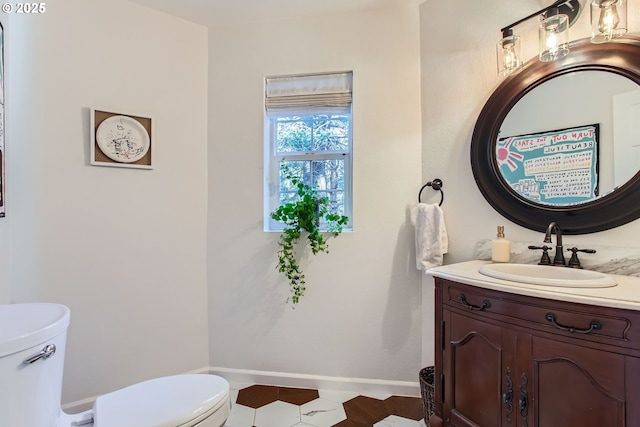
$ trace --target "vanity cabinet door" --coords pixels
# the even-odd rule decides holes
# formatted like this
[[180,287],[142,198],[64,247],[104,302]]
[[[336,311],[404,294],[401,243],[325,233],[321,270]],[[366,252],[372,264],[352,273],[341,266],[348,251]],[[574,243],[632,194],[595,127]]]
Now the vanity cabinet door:
[[[469,316],[445,309],[443,310],[444,334],[443,366],[444,378],[443,386],[444,390],[443,409],[442,413],[445,425],[458,427],[499,426],[503,425],[504,417],[510,417],[503,401],[503,383],[506,388],[506,365],[515,363],[513,358],[515,337],[503,333],[502,327],[487,323],[472,315]],[[515,426],[515,413],[513,413],[514,422],[511,426]]]
[[588,427],[624,427],[625,423],[625,355],[588,348],[533,335],[531,339],[531,353],[520,357],[529,357],[532,376],[529,389],[533,404],[530,410],[530,426],[559,427],[573,426]]

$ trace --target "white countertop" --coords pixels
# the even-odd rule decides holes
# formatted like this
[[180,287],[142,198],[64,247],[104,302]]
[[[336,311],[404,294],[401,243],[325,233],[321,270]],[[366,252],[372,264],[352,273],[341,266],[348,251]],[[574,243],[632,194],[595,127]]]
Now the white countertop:
[[533,285],[497,279],[480,274],[478,270],[483,265],[491,263],[488,261],[474,260],[433,268],[425,272],[429,275],[483,288],[528,296],[600,306],[636,310],[640,310],[640,277],[613,275],[617,283],[615,287],[599,288],[570,288],[539,285]]

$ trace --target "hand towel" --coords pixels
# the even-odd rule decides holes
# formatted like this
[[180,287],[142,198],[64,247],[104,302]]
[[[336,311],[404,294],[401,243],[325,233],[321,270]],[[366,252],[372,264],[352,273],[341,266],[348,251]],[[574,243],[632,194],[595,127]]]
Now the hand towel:
[[443,255],[448,252],[448,238],[445,225],[443,212],[438,204],[431,204],[419,203],[416,208],[415,223],[416,262],[417,270],[426,270],[443,264]]

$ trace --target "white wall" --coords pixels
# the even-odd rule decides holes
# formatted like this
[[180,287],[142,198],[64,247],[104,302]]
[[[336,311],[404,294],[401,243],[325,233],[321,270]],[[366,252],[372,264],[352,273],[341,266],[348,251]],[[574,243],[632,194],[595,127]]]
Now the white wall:
[[[445,199],[444,210],[450,240],[449,253],[445,258],[445,264],[473,259],[473,247],[479,239],[494,238],[497,225],[503,224],[508,238],[512,240],[541,242],[544,230],[532,231],[504,219],[486,202],[475,183],[470,165],[470,142],[475,122],[485,102],[500,82],[497,72],[495,46],[500,37],[500,29],[548,5],[549,1],[527,0],[512,2],[505,0],[490,0],[482,2],[470,2],[466,0],[452,0],[445,2],[427,0],[420,6],[421,26],[422,100],[423,106],[422,170],[424,179],[438,175],[444,182]],[[640,220],[605,232],[566,237],[565,241],[584,247],[591,245],[603,245],[627,247],[638,247],[637,237],[640,230]],[[530,57],[537,55],[536,19],[519,27],[523,34],[523,51]],[[572,39],[590,36],[589,12],[588,5],[570,31]],[[637,31],[640,27],[639,5],[629,4],[629,28]],[[425,302],[430,310],[433,286],[431,279],[425,278]],[[451,20],[435,20],[433,16],[450,16],[465,24],[452,29]],[[432,358],[433,347],[426,341],[424,352],[427,358]],[[428,332],[430,325],[424,324]]]
[[[413,229],[408,219],[408,208],[416,203],[421,184],[419,19],[417,5],[303,19],[214,29],[210,27],[209,134],[209,237],[208,274],[210,313],[210,355],[213,367],[331,376],[417,382],[421,349],[421,276],[415,268]],[[295,309],[284,303],[289,295],[288,283],[275,269],[278,233],[263,232],[263,99],[265,75],[354,70],[354,231],[330,241],[330,252],[304,261],[308,291]]]
[[[73,312],[68,340],[63,397],[64,402],[91,397],[147,378],[205,368],[208,364],[206,280],[206,241],[207,29],[121,0],[109,1],[59,0],[48,4],[44,15],[13,15],[7,39],[7,218],[0,221],[0,257],[10,241],[10,270],[6,282],[0,280],[0,299],[9,285],[12,302],[52,301],[67,304]],[[89,107],[114,109],[118,112],[153,116],[155,121],[154,170],[140,170],[89,166]]]

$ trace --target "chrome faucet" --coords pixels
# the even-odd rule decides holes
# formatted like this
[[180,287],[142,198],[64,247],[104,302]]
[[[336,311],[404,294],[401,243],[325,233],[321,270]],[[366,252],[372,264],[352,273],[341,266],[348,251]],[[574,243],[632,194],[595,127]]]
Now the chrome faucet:
[[566,266],[565,258],[563,253],[562,232],[560,226],[555,222],[551,222],[547,228],[545,234],[544,243],[552,243],[551,236],[552,232],[555,232],[556,236],[556,247],[553,263],[554,266]]

